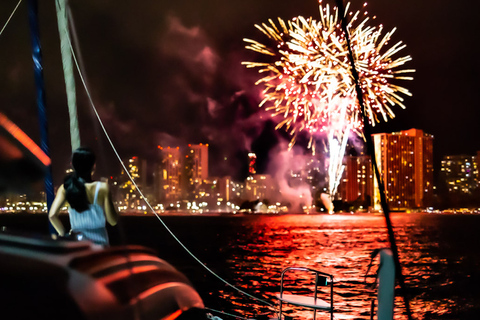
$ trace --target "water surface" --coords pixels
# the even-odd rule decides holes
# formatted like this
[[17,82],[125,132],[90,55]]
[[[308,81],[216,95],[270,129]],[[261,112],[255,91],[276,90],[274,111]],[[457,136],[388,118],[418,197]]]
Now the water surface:
[[[162,216],[163,220],[188,250],[219,276],[234,286],[258,298],[274,304],[279,290],[280,273],[286,266],[303,266],[332,274],[335,278],[335,319],[370,319],[371,300],[375,298],[375,291],[367,287],[364,280],[372,251],[377,248],[389,247],[389,242],[383,215],[341,215],[223,216]],[[391,215],[414,319],[478,319],[480,314],[480,257],[478,247],[480,243],[480,215],[402,214]],[[246,317],[274,311],[262,302],[251,298],[236,291],[209,273],[182,248],[165,229],[155,216],[123,216],[119,227],[112,230],[112,241],[117,244],[123,242],[144,245],[156,249],[159,256],[172,264],[187,275],[204,300],[207,307]],[[45,217],[13,219],[8,220],[2,215],[0,221],[2,225],[22,226],[30,230],[45,229]],[[295,285],[289,287],[293,293],[306,294],[312,287],[311,276],[297,275]],[[403,300],[398,291],[395,303],[395,319],[406,319]],[[287,313],[299,319],[312,319],[311,311],[287,308]],[[377,259],[367,281],[372,284],[378,263]],[[223,314],[222,319],[233,319]],[[320,312],[317,318],[322,319]]]

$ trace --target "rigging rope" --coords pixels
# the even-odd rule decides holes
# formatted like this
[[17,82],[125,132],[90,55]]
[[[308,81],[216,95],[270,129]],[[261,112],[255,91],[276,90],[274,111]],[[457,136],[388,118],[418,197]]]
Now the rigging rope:
[[90,104],[101,127],[104,134],[117,158],[123,169],[139,194],[144,200],[147,206],[160,222],[167,231],[184,250],[206,270],[215,277],[226,285],[246,296],[265,304],[276,309],[275,305],[263,299],[254,296],[231,284],[221,277],[209,268],[186,247],[176,236],[160,217],[151,205],[131,176],[128,170],[121,159],[99,115],[85,81],[71,43],[70,38],[68,38],[68,43],[72,54],[73,60],[76,66],[80,79],[85,90]]
[[343,2],[342,0],[336,0],[337,6],[339,10],[339,15],[341,19],[341,25],[344,32],[348,50],[352,76],[354,80],[357,98],[361,109],[364,127],[364,135],[367,147],[367,151],[370,156],[376,179],[378,183],[378,187],[381,199],[381,205],[384,213],[392,252],[393,252],[394,259],[397,275],[403,295],[407,315],[409,320],[411,320],[412,316],[406,291],[405,283],[399,259],[398,249],[396,243],[392,224],[390,218],[390,210],[387,201],[385,191],[385,187],[379,172],[376,159],[374,145],[371,136],[371,126],[366,114],[363,97],[363,92],[360,86],[360,82],[358,73],[356,69],[355,60],[351,46]]
[[[72,151],[79,147],[80,147],[80,140],[75,93],[75,85],[73,71],[72,54],[75,59],[76,67],[80,70],[76,60],[75,55],[71,41],[68,26],[68,22],[71,22],[71,27],[73,32],[74,40],[78,50],[79,46],[77,41],[75,28],[73,24],[73,20],[70,9],[66,1],[68,0],[56,0],[56,6],[59,32],[61,39],[62,62],[63,63],[66,87],[69,87],[74,94],[68,95],[68,89],[67,92],[69,106],[70,126]],[[142,320],[142,305],[136,302],[133,310],[134,320]],[[133,276],[133,267],[130,255],[125,250],[123,253],[129,267],[127,269],[130,275]],[[125,237],[120,221],[118,221],[118,227],[121,243],[126,244]],[[80,76],[86,89],[87,87],[85,77],[82,77],[82,72],[79,71]],[[70,108],[70,99],[73,95],[73,108]],[[130,285],[133,285],[133,277],[128,277]]]
[[22,1],[23,0],[19,0],[19,1],[9,17],[0,32],[0,37],[1,35],[5,29],[6,27],[9,23],[11,19],[15,13],[17,9]]

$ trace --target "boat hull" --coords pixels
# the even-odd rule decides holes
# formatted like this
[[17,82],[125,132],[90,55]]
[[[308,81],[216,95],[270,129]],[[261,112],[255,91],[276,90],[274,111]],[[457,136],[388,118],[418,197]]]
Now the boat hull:
[[187,278],[167,262],[157,257],[154,251],[140,246],[124,246],[104,248],[87,241],[52,240],[44,236],[28,236],[6,232],[0,232],[0,272],[1,276],[0,309],[6,319],[101,319],[105,320],[112,319],[120,320],[137,319],[188,319],[193,313],[196,319],[202,319],[205,312],[203,302]]

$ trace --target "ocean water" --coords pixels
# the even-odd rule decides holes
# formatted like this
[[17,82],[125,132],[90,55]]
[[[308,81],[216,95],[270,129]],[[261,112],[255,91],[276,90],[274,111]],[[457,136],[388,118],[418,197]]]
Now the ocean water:
[[[162,220],[184,246],[180,245],[155,216],[123,216],[118,227],[110,230],[113,244],[139,244],[155,249],[159,256],[173,265],[188,277],[203,299],[207,307],[247,318],[264,313],[273,314],[273,309],[261,301],[238,292],[231,285],[259,299],[275,304],[275,295],[279,290],[281,270],[289,266],[307,267],[331,274],[335,277],[334,303],[336,319],[370,319],[370,306],[376,292],[365,284],[365,275],[370,261],[370,253],[375,249],[389,246],[384,217],[379,215],[345,215],[214,216],[210,215],[186,216],[161,216]],[[480,319],[480,249],[480,215],[407,214],[399,213],[391,215],[411,308],[414,319]],[[43,216],[17,218],[0,215],[0,224],[32,231],[46,230],[46,220]],[[289,288],[292,292],[303,294],[312,288],[310,275],[297,275]],[[398,290],[395,302],[395,319],[406,319],[404,301]],[[298,319],[312,319],[311,311],[286,307],[286,313]],[[366,282],[372,284],[378,263],[376,259]],[[192,257],[187,250],[197,257],[214,275]],[[327,318],[328,314],[318,312],[317,319]],[[218,315],[223,319],[234,319],[226,315]],[[230,284],[223,282],[216,277],[221,278]]]

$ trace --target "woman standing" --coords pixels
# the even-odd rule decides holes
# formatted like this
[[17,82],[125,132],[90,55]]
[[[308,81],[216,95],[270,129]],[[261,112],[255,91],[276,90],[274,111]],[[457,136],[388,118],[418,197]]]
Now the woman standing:
[[72,231],[81,233],[83,237],[97,244],[108,246],[109,242],[108,234],[106,228],[106,222],[113,226],[117,224],[117,215],[111,197],[107,182],[95,181],[92,180],[92,173],[94,169],[95,161],[95,156],[91,150],[87,148],[79,148],[72,154],[72,165],[74,172],[66,176],[64,180],[64,184],[60,186],[58,190],[49,212],[49,219],[52,224],[60,236],[65,236],[65,229],[58,216],[60,210],[67,201],[69,205],[68,212]]

